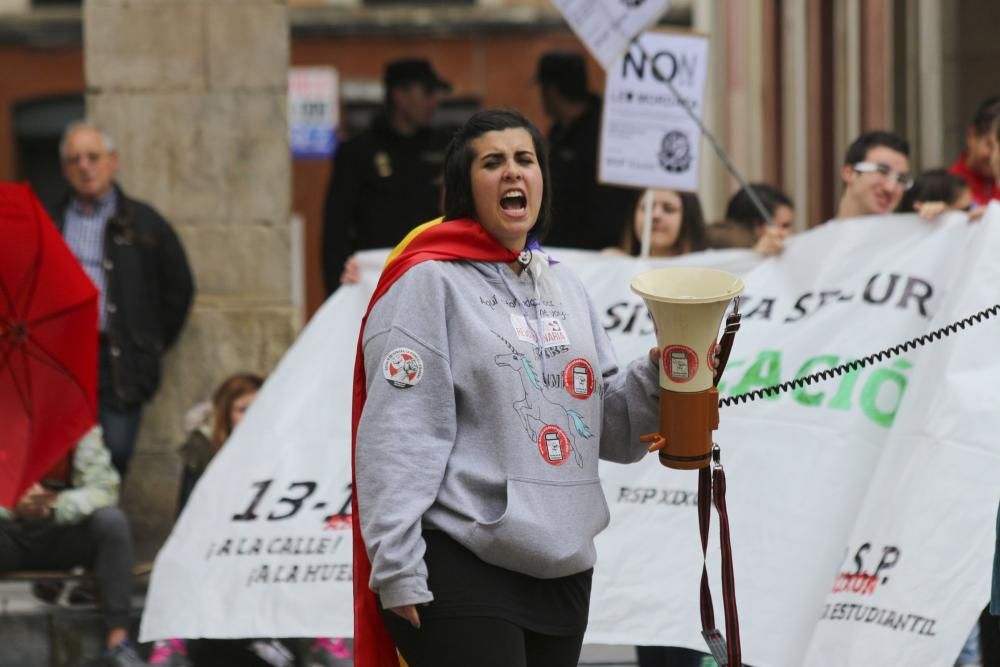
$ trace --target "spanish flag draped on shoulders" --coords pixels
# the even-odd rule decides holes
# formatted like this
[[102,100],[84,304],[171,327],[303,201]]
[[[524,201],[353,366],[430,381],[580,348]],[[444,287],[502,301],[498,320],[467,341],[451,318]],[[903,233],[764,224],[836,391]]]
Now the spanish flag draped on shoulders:
[[[368,317],[376,303],[406,271],[425,260],[465,260],[499,262],[514,262],[518,254],[504,247],[484,230],[477,222],[467,219],[445,221],[440,218],[414,228],[389,255],[363,319],[357,349],[354,377],[352,419],[352,483],[356,484],[356,477],[353,467],[354,455],[356,451],[358,426],[366,399],[366,379],[362,342]],[[399,667],[400,663],[395,647],[381,617],[375,595],[368,587],[371,571],[371,566],[360,531],[360,520],[356,493],[352,493],[352,503],[355,662],[356,667]]]

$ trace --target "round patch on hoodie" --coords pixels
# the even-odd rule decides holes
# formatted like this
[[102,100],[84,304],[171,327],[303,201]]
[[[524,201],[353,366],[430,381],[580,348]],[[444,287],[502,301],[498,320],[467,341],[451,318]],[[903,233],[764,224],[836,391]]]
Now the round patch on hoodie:
[[555,425],[546,425],[538,431],[537,441],[539,452],[545,461],[551,465],[558,466],[563,464],[569,459],[570,445],[569,439],[564,430]]
[[383,363],[383,374],[386,380],[393,386],[399,388],[411,388],[421,381],[424,369],[423,361],[416,352],[408,348],[396,348],[385,356]]
[[564,386],[571,397],[586,401],[593,393],[595,388],[595,376],[593,368],[587,360],[582,358],[575,358],[565,366],[563,373]]

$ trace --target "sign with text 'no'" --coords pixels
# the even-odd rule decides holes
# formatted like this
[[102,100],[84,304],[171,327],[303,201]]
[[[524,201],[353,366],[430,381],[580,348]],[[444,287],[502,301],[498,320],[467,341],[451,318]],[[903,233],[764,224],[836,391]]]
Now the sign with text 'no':
[[694,191],[698,188],[700,128],[683,107],[687,106],[698,118],[702,117],[708,55],[708,39],[701,36],[647,31],[607,73],[598,175],[601,182],[631,186]]
[[552,0],[555,5],[572,29],[606,71],[610,70],[636,36],[654,24],[668,9],[671,0]]

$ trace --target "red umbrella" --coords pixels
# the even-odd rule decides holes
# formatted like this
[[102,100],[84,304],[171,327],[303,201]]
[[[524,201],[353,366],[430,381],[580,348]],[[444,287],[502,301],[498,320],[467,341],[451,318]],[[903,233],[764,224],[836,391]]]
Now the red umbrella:
[[0,182],[0,506],[11,507],[24,492],[54,466],[96,422],[97,354],[97,308],[98,292],[27,185]]

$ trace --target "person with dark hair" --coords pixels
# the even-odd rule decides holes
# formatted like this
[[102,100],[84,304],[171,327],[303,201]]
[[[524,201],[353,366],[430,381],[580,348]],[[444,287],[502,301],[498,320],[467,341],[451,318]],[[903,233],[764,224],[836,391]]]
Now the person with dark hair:
[[993,96],[983,100],[979,105],[966,132],[966,150],[962,152],[949,169],[951,173],[961,177],[969,184],[974,205],[985,206],[991,201],[1000,199],[1000,188],[997,184],[997,178],[990,164],[996,141],[992,129],[993,125],[1000,117],[1000,96]]
[[612,249],[634,256],[640,255],[647,197],[653,197],[650,246],[650,257],[673,257],[706,249],[705,224],[701,205],[697,193],[665,189],[647,189],[636,195],[631,224],[626,225],[625,235],[620,248]]
[[634,195],[631,189],[600,184],[598,180],[598,154],[603,99],[589,91],[586,66],[583,56],[577,52],[549,51],[539,59],[536,75],[545,112],[552,122],[548,137],[551,160],[551,179],[553,195],[553,224],[546,241],[548,245],[598,250],[621,243],[622,221],[629,218]]
[[357,282],[358,270],[356,261],[348,261],[358,250],[393,247],[413,227],[440,214],[440,180],[445,148],[449,139],[448,134],[432,127],[433,118],[443,94],[451,90],[451,84],[442,79],[426,59],[410,58],[389,62],[384,69],[385,109],[374,118],[369,129],[339,146],[333,160],[333,170],[325,201],[321,262],[327,295],[333,293],[342,282]]
[[766,256],[777,255],[783,251],[785,238],[794,232],[794,205],[790,197],[777,187],[764,183],[748,184],[772,220],[768,221],[757,207],[746,188],[741,188],[732,196],[727,204],[724,221],[709,226],[707,232],[709,248],[731,248],[736,247],[751,248]]
[[201,477],[211,460],[219,451],[256,397],[265,380],[256,374],[243,372],[227,377],[215,391],[210,401],[205,401],[191,408],[185,416],[185,427],[189,435],[180,448],[180,453],[183,464],[177,511],[178,515],[184,507],[196,483]]
[[514,111],[485,110],[474,114],[451,141],[445,161],[445,219],[425,224],[390,256],[362,328],[355,382],[355,664],[360,667],[394,664],[397,648],[410,667],[576,667],[588,618],[596,535],[605,528],[610,517],[598,474],[598,458],[622,462],[639,461],[647,451],[638,436],[657,428],[658,351],[618,368],[609,339],[581,281],[563,264],[551,260],[536,239],[548,223],[551,192],[544,140],[531,123]]
[[844,218],[891,213],[896,209],[903,195],[913,184],[910,172],[909,153],[909,143],[894,133],[882,130],[875,130],[862,133],[847,149],[841,173],[844,186],[837,213],[837,218]]
[[896,212],[905,213],[916,212],[927,218],[933,217],[946,210],[955,210],[970,211],[973,203],[970,187],[965,179],[944,169],[933,169],[924,172],[914,181],[914,185],[904,195]]

